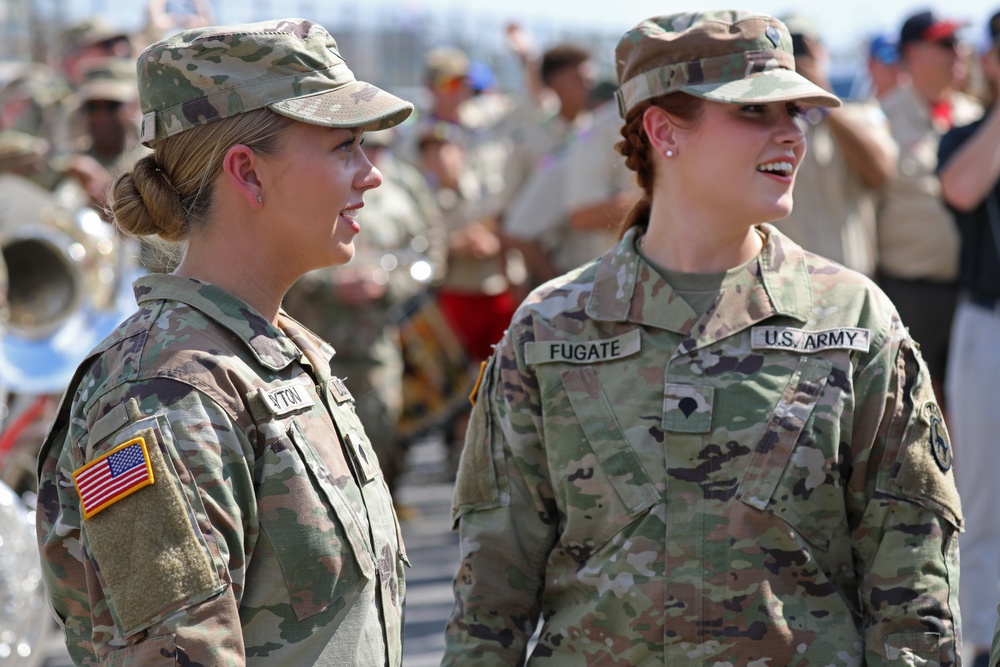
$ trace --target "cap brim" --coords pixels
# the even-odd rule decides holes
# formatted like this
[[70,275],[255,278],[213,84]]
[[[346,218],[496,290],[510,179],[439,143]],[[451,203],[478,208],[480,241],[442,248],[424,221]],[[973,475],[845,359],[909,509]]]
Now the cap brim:
[[116,101],[125,103],[132,102],[137,100],[137,90],[135,85],[123,84],[109,83],[97,83],[83,86],[80,91],[80,101],[97,100],[105,100]]
[[955,21],[941,21],[933,24],[924,30],[920,35],[920,39],[924,41],[934,41],[955,36],[956,34],[965,24]]
[[799,74],[789,69],[777,68],[754,74],[734,81],[719,83],[690,85],[683,87],[682,91],[697,97],[712,101],[731,104],[750,104],[794,101],[810,105],[828,107],[837,107],[841,105],[841,101],[838,97],[814,84]]
[[367,131],[387,129],[403,122],[413,112],[413,105],[371,84],[356,81],[335,89],[280,101],[269,105],[269,109],[281,115],[310,124],[341,128],[360,128]]

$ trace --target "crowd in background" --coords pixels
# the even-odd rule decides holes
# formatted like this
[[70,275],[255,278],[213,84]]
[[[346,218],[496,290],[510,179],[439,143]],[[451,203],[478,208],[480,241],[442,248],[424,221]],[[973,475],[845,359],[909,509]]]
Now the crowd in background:
[[[426,104],[401,128],[365,135],[365,149],[386,180],[366,198],[356,258],[348,267],[324,269],[303,277],[284,302],[288,313],[331,342],[370,439],[377,445],[387,481],[394,486],[413,439],[439,428],[456,461],[464,435],[467,399],[481,362],[489,356],[522,298],[535,286],[595,259],[616,240],[618,224],[636,196],[636,187],[615,148],[621,123],[614,84],[600,80],[592,52],[577,42],[538,45],[523,28],[511,23],[505,40],[524,78],[517,91],[500,91],[491,68],[448,45],[428,51],[423,65]],[[806,109],[801,121],[809,149],[796,177],[794,213],[776,226],[802,246],[872,277],[892,299],[922,351],[955,441],[955,469],[969,527],[962,540],[964,634],[971,654],[982,661],[992,639],[1000,584],[1000,521],[995,494],[991,382],[1000,348],[1000,198],[1000,117],[992,107],[1000,74],[1000,18],[983,27],[927,11],[916,11],[893,33],[872,36],[865,65],[871,92],[836,109]],[[182,28],[213,23],[210,6],[194,2],[185,16],[170,15],[151,2],[147,29],[130,35],[98,15],[64,31],[56,62],[25,65],[0,88],[0,174],[29,182],[64,210],[87,208],[103,216],[108,186],[125,165],[141,153],[134,59],[144,44]],[[30,496],[34,444],[38,443],[61,392],[32,393],[7,386],[9,409],[0,426],[0,470],[6,483]],[[794,38],[797,71],[831,91],[830,54],[821,30],[808,15],[782,16]],[[122,261],[144,271],[169,271],[180,250],[160,245],[121,248]],[[35,321],[18,296],[11,332],[30,331]],[[975,29],[985,33],[980,44],[960,39]],[[23,287],[23,276],[11,276],[11,288]]]

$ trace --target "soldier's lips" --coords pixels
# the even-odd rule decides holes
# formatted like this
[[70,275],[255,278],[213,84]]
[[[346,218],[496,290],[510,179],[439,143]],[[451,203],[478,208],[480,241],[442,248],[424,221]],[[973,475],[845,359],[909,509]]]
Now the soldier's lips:
[[356,219],[359,210],[363,204],[353,208],[345,209],[340,212],[339,217],[349,224],[355,234],[360,232],[360,226]]

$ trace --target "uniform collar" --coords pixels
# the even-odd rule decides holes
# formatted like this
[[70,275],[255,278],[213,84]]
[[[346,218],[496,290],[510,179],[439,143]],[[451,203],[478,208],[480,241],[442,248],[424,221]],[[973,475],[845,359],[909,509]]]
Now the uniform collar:
[[594,319],[615,322],[628,322],[669,330],[686,336],[681,351],[688,351],[709,344],[766,319],[776,316],[786,316],[801,322],[808,321],[812,306],[811,282],[802,249],[769,224],[759,226],[768,239],[756,261],[751,263],[736,277],[736,282],[724,291],[713,309],[699,318],[657,271],[635,251],[640,229],[631,228],[619,243],[601,259],[595,277],[593,290],[586,307],[587,314]]
[[[137,303],[141,306],[144,302],[166,300],[181,302],[193,308],[233,333],[247,346],[262,365],[272,370],[278,370],[301,357],[302,353],[285,333],[273,325],[256,310],[237,297],[214,285],[196,279],[170,274],[151,274],[140,278],[132,283]],[[282,311],[278,318],[289,319]]]

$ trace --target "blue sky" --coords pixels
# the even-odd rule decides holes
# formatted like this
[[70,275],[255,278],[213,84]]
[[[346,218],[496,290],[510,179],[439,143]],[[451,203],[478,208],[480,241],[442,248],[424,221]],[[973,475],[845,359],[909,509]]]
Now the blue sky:
[[[513,19],[551,23],[562,21],[575,27],[595,26],[613,31],[626,29],[648,16],[675,11],[693,11],[728,7],[752,10],[779,16],[791,12],[804,13],[815,19],[821,27],[828,43],[838,49],[848,49],[864,43],[873,32],[883,30],[895,33],[907,15],[921,9],[932,8],[947,16],[969,20],[973,25],[966,31],[970,39],[981,41],[986,20],[1000,5],[977,0],[960,0],[925,2],[910,0],[835,0],[824,2],[809,2],[790,0],[749,0],[738,2],[711,0],[687,0],[680,2],[657,0],[506,0],[499,2],[475,0],[321,0],[209,0],[215,8],[220,23],[245,21],[246,11],[264,12],[272,16],[303,16],[325,22],[342,13],[360,14],[383,10],[411,11],[432,10],[502,21]],[[68,3],[71,12],[84,11],[86,7],[108,10],[114,19],[127,26],[137,25],[142,19],[143,2],[107,0],[82,0]],[[47,0],[60,5],[60,0]]]
[[[691,0],[680,2],[665,2],[661,0],[620,0],[614,1],[572,0],[504,0],[501,7],[512,16],[549,18],[570,16],[574,22],[601,25],[619,25],[623,31],[648,16],[676,11],[692,11],[723,8],[740,8],[778,16],[793,12],[807,14],[818,22],[830,44],[843,48],[863,43],[872,32],[884,30],[896,33],[907,16],[922,9],[932,8],[946,16],[968,20],[974,24],[969,30],[970,39],[980,39],[986,21],[992,13],[1000,9],[1000,2],[993,4],[977,0],[953,0],[949,2],[915,2],[911,0],[835,0],[824,2],[807,2],[788,0],[749,0],[744,2]],[[401,0],[400,6],[440,8],[470,7],[470,3],[451,0]],[[496,14],[496,4],[482,4]]]

